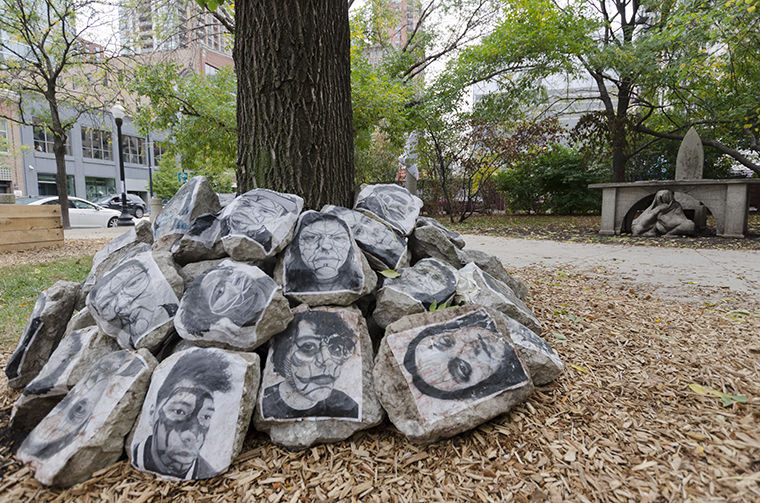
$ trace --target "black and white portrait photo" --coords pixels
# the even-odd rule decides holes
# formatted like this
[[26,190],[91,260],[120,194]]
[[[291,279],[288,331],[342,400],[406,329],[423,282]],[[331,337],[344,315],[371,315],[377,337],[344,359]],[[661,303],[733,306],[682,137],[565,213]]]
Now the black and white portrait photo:
[[252,328],[259,320],[264,310],[279,287],[276,282],[257,267],[229,260],[225,261],[197,277],[188,287],[181,300],[174,324],[181,337],[190,340],[220,341],[237,347],[246,344],[242,339],[253,338]]
[[427,258],[419,261],[412,267],[401,269],[399,278],[387,279],[383,287],[404,293],[419,301],[427,310],[435,302],[440,305],[450,299],[455,294],[457,282],[454,269],[446,264],[436,259]]
[[259,407],[262,417],[266,420],[284,420],[330,418],[340,418],[359,421],[361,417],[362,391],[362,361],[359,337],[337,312],[316,310],[297,313],[286,331],[272,338],[262,382]]
[[285,194],[265,189],[254,189],[239,196],[223,209],[219,216],[221,227],[221,235],[223,239],[228,236],[239,236],[247,238],[259,244],[267,254],[279,245],[290,233],[303,207],[303,199],[292,194]]
[[19,373],[27,353],[28,348],[35,338],[43,328],[41,317],[47,301],[45,293],[41,293],[38,297],[29,320],[20,338],[17,346],[8,361],[5,371],[7,378],[11,380],[19,377]]
[[407,251],[407,245],[406,240],[389,227],[357,211],[337,206],[328,205],[323,208],[321,212],[336,215],[348,224],[359,247],[366,253],[382,264],[385,269],[398,269]]
[[158,267],[150,252],[138,255],[121,263],[96,282],[86,299],[86,303],[93,317],[104,332],[116,339],[122,347],[128,349],[136,349],[141,338],[173,318],[176,313],[179,302],[176,295]]
[[387,341],[408,382],[423,422],[431,423],[455,413],[498,393],[524,385],[528,382],[529,378],[510,341],[499,332],[494,321],[485,310],[477,310],[444,323],[420,327],[389,335]]
[[193,177],[188,182],[184,183],[170,200],[164,205],[162,210],[155,218],[153,225],[154,240],[156,240],[162,236],[177,233],[184,233],[190,228],[192,208],[195,202],[196,193],[199,187],[202,177]]
[[355,205],[355,209],[368,212],[372,214],[395,229],[404,236],[408,236],[414,229],[416,220],[423,205],[422,200],[410,193],[406,188],[393,184],[379,184],[375,185],[368,185],[362,188],[357,197]]
[[132,466],[140,470],[179,480],[205,479],[215,476],[227,467],[230,461],[240,405],[245,367],[243,359],[223,350],[208,348],[195,348],[178,352],[163,361],[155,370],[129,447]]
[[349,226],[337,216],[306,210],[299,219],[294,238],[286,251],[283,262],[284,278],[284,290],[286,294],[293,293],[344,292],[361,293],[364,283],[364,275],[359,251],[353,239]]
[[19,449],[18,458],[25,462],[35,461],[36,468],[56,472],[58,467],[62,466],[80,446],[84,445],[104,423],[113,409],[129,389],[142,370],[148,369],[148,365],[140,355],[126,350],[120,350],[108,354],[97,361],[63,399],[39,424],[28,436]]

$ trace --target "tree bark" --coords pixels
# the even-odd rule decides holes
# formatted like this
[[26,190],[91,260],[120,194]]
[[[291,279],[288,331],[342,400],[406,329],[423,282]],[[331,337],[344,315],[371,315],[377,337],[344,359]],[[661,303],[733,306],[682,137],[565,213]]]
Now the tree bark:
[[350,93],[350,39],[347,3],[343,0],[270,0],[242,2],[236,5],[235,45],[233,54],[238,78],[237,118],[238,136],[237,191],[242,193],[256,186],[297,194],[303,197],[307,207],[318,209],[325,204],[353,206],[354,171],[351,98]]
[[67,174],[65,162],[66,142],[66,133],[61,122],[56,98],[54,94],[46,96],[51,114],[51,126],[49,128],[53,135],[53,152],[55,157],[56,167],[56,184],[59,201],[61,208],[62,224],[64,229],[70,229],[70,220],[68,200]]

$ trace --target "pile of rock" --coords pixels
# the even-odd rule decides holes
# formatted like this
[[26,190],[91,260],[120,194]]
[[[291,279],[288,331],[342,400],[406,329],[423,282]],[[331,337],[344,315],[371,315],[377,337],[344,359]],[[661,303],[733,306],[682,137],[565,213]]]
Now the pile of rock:
[[301,197],[258,188],[239,196],[223,208],[204,177],[196,177],[182,187],[152,226],[145,222],[110,243],[94,257],[92,271],[84,284],[60,282],[42,293],[6,369],[9,385],[24,390],[14,405],[11,425],[31,431],[16,454],[43,484],[69,487],[127,454],[134,468],[172,479],[203,479],[223,473],[241,450],[249,425],[268,433],[274,443],[295,449],[340,440],[383,422],[384,416],[413,441],[428,442],[460,433],[505,412],[563,371],[557,353],[540,338],[541,324],[524,302],[527,289],[492,256],[465,250],[462,238],[431,219],[418,216],[423,203],[400,186],[388,185],[363,186],[352,209],[328,206],[319,211],[304,211]]

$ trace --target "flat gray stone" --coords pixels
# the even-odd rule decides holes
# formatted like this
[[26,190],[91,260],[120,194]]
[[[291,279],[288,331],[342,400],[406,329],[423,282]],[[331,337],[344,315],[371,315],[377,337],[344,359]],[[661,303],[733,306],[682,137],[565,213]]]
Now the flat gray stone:
[[286,331],[274,337],[270,346],[254,418],[256,428],[269,434],[272,442],[290,448],[305,448],[318,443],[334,442],[346,439],[356,432],[379,424],[383,418],[383,411],[375,395],[372,377],[373,351],[366,323],[360,311],[354,307],[343,308],[325,307],[309,309],[302,305],[297,308],[294,320]]
[[299,218],[294,238],[279,261],[274,272],[274,279],[282,285],[285,296],[292,300],[313,306],[320,305],[350,305],[361,297],[374,291],[377,281],[377,277],[352,236],[350,227],[337,216],[313,211],[305,211]]
[[533,331],[515,320],[505,315],[504,319],[507,327],[509,336],[526,365],[535,386],[542,386],[552,381],[563,372],[564,366],[557,352],[542,338]]
[[68,487],[88,479],[95,472],[116,462],[124,453],[124,438],[130,430],[140,409],[156,361],[148,351],[143,349],[138,352],[122,350],[108,354],[96,362],[66,396],[40,423],[23,442],[16,455],[19,461],[29,466],[40,483],[51,486]]
[[510,339],[505,335],[508,330],[501,315],[480,306],[464,306],[456,308],[408,316],[388,326],[385,337],[381,341],[373,372],[376,393],[390,420],[401,432],[415,442],[427,443],[463,432],[506,412],[527,398],[534,389],[526,367]]
[[199,276],[211,269],[217,266],[229,258],[228,257],[216,259],[189,263],[179,269],[179,273],[183,280],[186,288]]
[[235,198],[219,215],[221,241],[225,250],[229,256],[238,261],[260,261],[274,256],[287,246],[292,239],[295,226],[303,207],[303,199],[297,195],[281,193],[266,189],[253,189]]
[[510,287],[520,300],[525,301],[529,294],[527,286],[519,279],[509,274],[504,267],[501,261],[497,257],[488,254],[479,250],[472,250],[466,249],[458,251],[460,258],[463,264],[473,262],[481,269],[505,284]]
[[428,258],[421,260],[411,267],[400,270],[398,278],[386,279],[377,294],[377,303],[372,316],[375,322],[382,328],[406,315],[426,312],[433,304],[441,305],[451,300],[456,291],[456,270],[446,263],[436,259]]
[[176,240],[188,231],[192,222],[201,215],[210,213],[215,214],[220,211],[219,199],[206,178],[202,176],[194,176],[179,189],[176,193],[163,207],[162,212],[153,220],[154,250],[170,250]]
[[141,471],[152,473],[171,480],[193,480],[210,478],[225,472],[240,451],[250,424],[260,381],[260,366],[258,354],[235,352],[214,348],[194,348],[177,352],[165,359],[154,371],[139,418],[127,441],[128,456],[133,467]]
[[251,351],[265,342],[273,335],[284,330],[292,318],[288,302],[278,284],[257,267],[226,259],[215,267],[208,270],[196,278],[184,293],[174,320],[175,327],[180,336],[198,346],[212,346],[247,351]]
[[416,222],[416,227],[432,226],[444,231],[447,235],[449,239],[456,247],[461,249],[465,247],[465,241],[460,234],[447,228],[437,220],[429,217],[419,216]]
[[416,261],[426,258],[434,258],[447,263],[453,267],[458,268],[463,265],[458,253],[460,250],[451,240],[445,229],[430,225],[415,227],[414,231],[409,238],[409,246],[411,250],[413,260]]
[[70,319],[80,290],[80,284],[66,281],[58,281],[50,288],[44,291],[39,295],[28,323],[20,337],[17,347],[9,359],[5,371],[8,381],[8,385],[12,388],[23,388],[36,377],[60,341],[65,332],[66,326]]
[[540,322],[532,312],[514,293],[507,285],[482,270],[473,263],[469,263],[457,272],[457,284],[456,303],[480,305],[499,311],[523,324],[538,334],[543,330]]
[[394,184],[379,184],[375,185],[362,185],[355,201],[354,209],[373,217],[388,225],[404,236],[410,235],[413,230],[423,204],[421,199],[411,194],[407,189]]
[[101,330],[110,336],[116,338],[121,347],[127,349],[147,348],[152,351],[156,350],[164,341],[173,327],[173,320],[179,305],[179,299],[184,289],[184,282],[176,269],[170,254],[166,252],[144,252],[124,261],[101,278],[95,285],[86,300],[87,307]]
[[36,378],[29,383],[14,404],[10,420],[11,427],[24,430],[28,430],[36,426],[66,395],[85,374],[94,363],[107,354],[119,349],[117,343],[100,331],[96,325],[81,329],[75,329],[65,335]]
[[698,180],[703,178],[704,154],[702,143],[700,138],[693,125],[688,131],[683,140],[679,148],[676,161],[676,165],[675,180]]

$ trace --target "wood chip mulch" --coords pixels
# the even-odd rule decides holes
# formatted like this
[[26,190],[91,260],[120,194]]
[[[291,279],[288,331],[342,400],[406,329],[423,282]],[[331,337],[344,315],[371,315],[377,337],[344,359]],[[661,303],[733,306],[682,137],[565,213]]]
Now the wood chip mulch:
[[[339,443],[293,452],[270,445],[265,435],[251,431],[242,453],[227,473],[207,481],[176,483],[159,480],[130,468],[124,460],[95,474],[91,480],[66,490],[43,488],[10,453],[18,444],[6,427],[11,405],[17,394],[4,386],[0,390],[0,500],[18,502],[68,501],[193,502],[240,501],[247,502],[378,501],[406,502],[429,501],[728,501],[737,502],[760,501],[760,305],[729,297],[717,303],[660,301],[641,288],[604,282],[583,272],[525,269],[517,271],[534,293],[529,303],[545,326],[544,337],[559,351],[567,369],[554,383],[538,389],[522,406],[467,433],[423,447],[413,445],[388,424]],[[723,407],[720,397],[692,391],[690,383],[748,400]]]
[[0,251],[0,267],[30,263],[41,263],[65,257],[75,257],[89,255],[93,255],[107,244],[112,239],[108,238],[100,239],[86,239],[64,240],[62,245],[15,251]]

